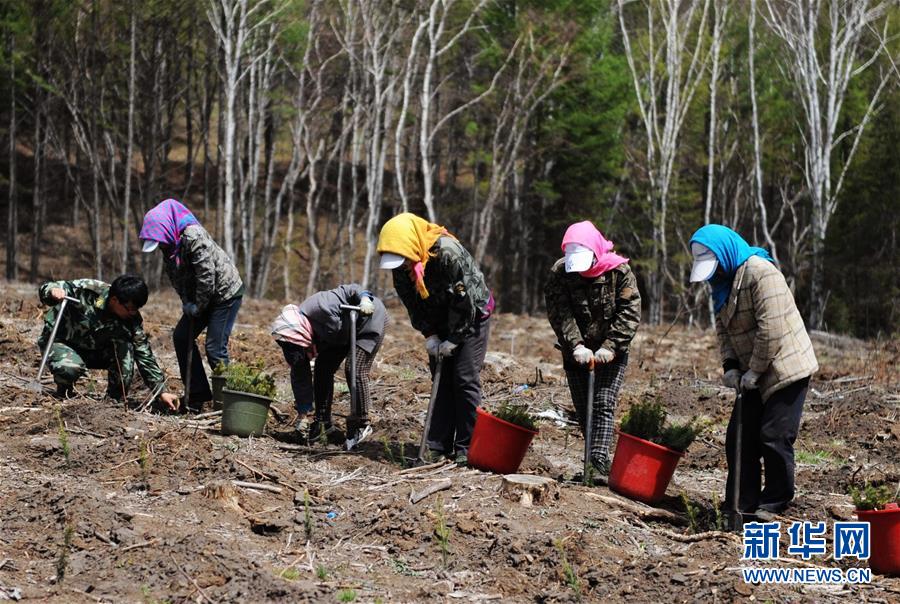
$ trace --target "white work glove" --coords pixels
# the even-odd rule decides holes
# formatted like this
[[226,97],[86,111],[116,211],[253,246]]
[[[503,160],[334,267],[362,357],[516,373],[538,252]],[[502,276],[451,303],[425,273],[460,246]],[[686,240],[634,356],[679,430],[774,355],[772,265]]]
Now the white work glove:
[[615,353],[605,348],[601,347],[595,352],[594,357],[596,362],[601,364],[605,364],[611,362],[615,357]]
[[364,315],[368,316],[373,314],[375,308],[374,303],[372,299],[364,296],[359,303],[360,313]]
[[435,357],[438,356],[439,348],[441,344],[441,340],[439,336],[435,335],[431,335],[426,339],[425,346],[429,356]]
[[439,349],[439,353],[441,357],[447,357],[451,356],[458,345],[448,340],[441,342]]
[[723,385],[729,388],[737,390],[740,385],[742,373],[739,369],[733,369],[726,371],[722,379]]
[[744,390],[754,390],[758,388],[758,382],[760,374],[752,370],[750,370],[745,373],[741,379],[741,388]]
[[573,351],[573,357],[575,361],[579,364],[586,365],[590,363],[594,356],[593,352],[582,344],[578,344]]

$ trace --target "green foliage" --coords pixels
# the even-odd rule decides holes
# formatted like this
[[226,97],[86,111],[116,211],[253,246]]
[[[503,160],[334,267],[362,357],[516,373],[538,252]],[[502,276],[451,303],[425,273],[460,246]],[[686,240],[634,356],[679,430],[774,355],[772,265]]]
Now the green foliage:
[[56,565],[56,582],[60,584],[63,580],[67,571],[69,555],[74,534],[74,526],[68,522],[64,528],[63,539],[63,543],[58,554]]
[[278,575],[286,580],[293,581],[297,580],[300,576],[300,572],[297,568],[293,567],[289,567],[282,570]]
[[149,443],[145,440],[141,438],[139,445],[139,464],[141,471],[142,478],[146,480],[149,474],[151,462],[150,457]]
[[311,540],[313,532],[313,521],[311,507],[311,499],[308,490],[304,490],[304,525],[306,538],[307,542]]
[[693,534],[699,532],[699,524],[698,520],[699,508],[695,505],[693,503],[685,492],[682,492],[680,496],[683,505],[684,505],[689,524],[689,531]]
[[508,401],[501,404],[500,408],[493,414],[496,418],[533,431],[538,431],[537,419],[533,415],[529,413],[527,405],[518,405]]
[[446,568],[449,563],[449,552],[450,554],[449,544],[450,530],[446,522],[446,515],[443,504],[443,499],[439,496],[437,499],[434,510],[435,520],[435,525],[434,534],[437,539],[444,567]]
[[658,442],[664,446],[677,451],[685,451],[693,442],[706,428],[708,424],[695,418],[687,422],[681,423],[674,423],[664,428],[659,438]]
[[709,425],[707,421],[697,418],[681,423],[672,423],[666,427],[667,412],[660,401],[647,398],[634,404],[623,417],[620,426],[620,431],[638,438],[659,444],[677,451],[685,452],[690,445]]
[[881,485],[877,487],[867,483],[863,488],[852,486],[848,489],[856,509],[861,510],[876,510],[883,509],[887,503],[896,501],[900,502],[897,493],[892,492],[892,488],[887,485]]
[[222,361],[219,361],[213,369],[213,376],[224,376],[226,373],[228,367],[229,366]]
[[581,600],[582,589],[580,580],[574,568],[568,560],[563,541],[559,539],[554,541],[554,545],[560,556],[560,563],[564,579],[566,583],[575,594],[577,599]]
[[238,362],[231,362],[225,371],[226,379],[226,389],[256,395],[271,399],[275,397],[277,392],[274,378],[264,371],[263,361],[253,364],[246,364]]
[[623,417],[620,426],[620,431],[644,440],[655,441],[661,433],[666,419],[667,413],[659,401],[646,399],[632,405]]
[[329,574],[327,568],[323,565],[316,565],[316,574],[317,578],[321,581],[327,581]]
[[347,588],[349,589],[344,589],[338,592],[337,598],[339,602],[352,602],[356,599],[357,595],[355,590]]
[[63,455],[67,464],[70,460],[70,447],[68,439],[68,433],[66,429],[65,424],[61,416],[61,410],[58,406],[56,409],[56,416],[58,423],[58,438]]

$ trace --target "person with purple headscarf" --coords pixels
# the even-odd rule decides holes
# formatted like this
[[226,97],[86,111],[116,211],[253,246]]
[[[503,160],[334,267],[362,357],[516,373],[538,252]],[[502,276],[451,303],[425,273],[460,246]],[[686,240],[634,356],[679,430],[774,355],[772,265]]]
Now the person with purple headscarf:
[[148,253],[160,249],[164,256],[164,266],[173,286],[181,298],[183,314],[174,329],[173,338],[182,378],[190,392],[190,411],[200,412],[204,402],[212,400],[212,394],[205,370],[201,362],[193,363],[189,386],[186,379],[186,369],[189,346],[193,347],[194,358],[200,359],[195,339],[206,328],[206,355],[210,368],[229,363],[228,343],[242,300],[244,286],[236,266],[186,206],[173,199],[166,199],[146,213],[139,237],[143,242],[143,251]]

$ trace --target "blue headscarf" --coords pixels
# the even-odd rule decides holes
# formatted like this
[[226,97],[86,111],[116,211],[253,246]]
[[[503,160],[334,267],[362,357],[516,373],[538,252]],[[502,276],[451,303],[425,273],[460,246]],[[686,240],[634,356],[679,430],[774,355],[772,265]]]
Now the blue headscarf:
[[739,234],[727,227],[715,224],[710,224],[702,227],[695,232],[691,239],[691,243],[697,242],[709,248],[715,255],[724,274],[722,277],[716,272],[708,280],[711,286],[715,313],[719,313],[726,303],[731,292],[733,279],[738,268],[752,256],[758,256],[769,261],[775,262],[768,251],[762,248],[750,246]]

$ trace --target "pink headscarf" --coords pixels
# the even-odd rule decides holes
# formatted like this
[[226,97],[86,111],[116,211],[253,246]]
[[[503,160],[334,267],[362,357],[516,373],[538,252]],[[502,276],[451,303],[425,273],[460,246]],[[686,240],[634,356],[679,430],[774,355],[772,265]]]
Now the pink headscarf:
[[189,226],[193,224],[200,225],[199,221],[185,206],[175,199],[166,199],[148,211],[145,215],[139,238],[143,240],[156,241],[164,245],[172,246],[171,258],[175,260],[177,266],[181,261],[179,254],[182,232]]
[[605,238],[599,230],[589,221],[583,221],[569,226],[563,238],[561,247],[564,252],[566,244],[575,243],[587,247],[593,251],[595,259],[593,264],[588,270],[579,272],[582,277],[595,278],[623,264],[628,262],[628,258],[623,257],[613,252],[614,243]]
[[271,325],[270,330],[276,341],[282,341],[291,343],[306,349],[309,358],[315,358],[316,350],[313,340],[313,330],[310,322],[306,316],[301,313],[298,306],[292,304],[284,307],[279,315]]

